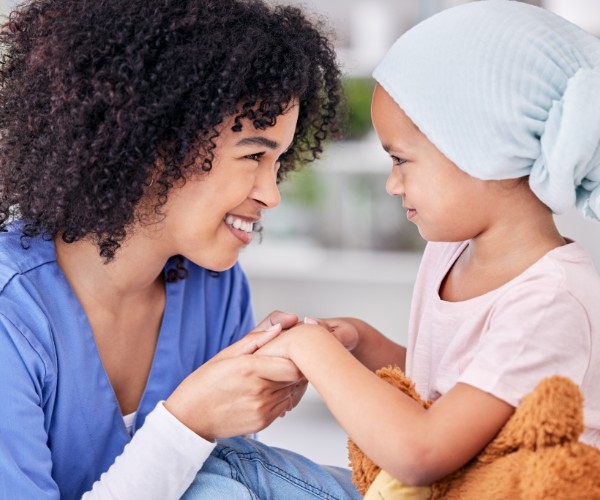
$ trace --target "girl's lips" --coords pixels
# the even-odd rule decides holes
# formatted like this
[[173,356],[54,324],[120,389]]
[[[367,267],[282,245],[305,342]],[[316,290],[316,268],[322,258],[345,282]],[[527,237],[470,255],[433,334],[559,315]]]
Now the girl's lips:
[[409,208],[407,210],[407,219],[410,220],[415,217],[416,213],[417,213],[415,209]]

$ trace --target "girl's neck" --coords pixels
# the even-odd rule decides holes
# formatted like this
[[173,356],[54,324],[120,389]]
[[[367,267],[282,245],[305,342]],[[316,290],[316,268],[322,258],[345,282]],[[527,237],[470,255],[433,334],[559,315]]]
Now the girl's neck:
[[560,234],[553,221],[551,215],[543,220],[538,219],[534,222],[530,220],[513,220],[503,226],[491,228],[487,231],[471,239],[465,253],[465,258],[470,266],[482,268],[507,266],[512,267],[510,263],[525,262],[533,263],[551,250],[565,244],[565,240]]
[[521,274],[550,251],[566,243],[556,227],[551,211],[539,202],[535,201],[525,210],[521,207],[508,208],[483,231],[469,240],[468,245],[449,271],[440,288],[440,298],[449,301],[462,301],[482,295],[502,286]]

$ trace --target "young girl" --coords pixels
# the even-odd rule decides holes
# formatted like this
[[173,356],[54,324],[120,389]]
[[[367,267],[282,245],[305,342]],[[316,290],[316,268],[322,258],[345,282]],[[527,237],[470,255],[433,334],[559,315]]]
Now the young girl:
[[[296,316],[275,313],[246,337],[253,324],[247,281],[235,261],[260,224],[261,212],[279,204],[277,182],[297,163],[313,159],[336,128],[336,110],[340,97],[339,74],[332,47],[319,28],[295,8],[270,7],[258,0],[33,0],[18,7],[0,29],[0,230],[0,484],[0,498],[39,499],[111,498],[178,499],[186,490],[219,438],[257,432],[296,403],[306,383],[290,360],[249,355],[278,331],[261,331],[277,322],[286,327],[298,321]],[[347,470],[319,474],[326,493],[339,498],[353,494]],[[206,473],[203,485],[206,496],[234,481]],[[286,468],[291,454],[276,454]],[[238,440],[252,451],[254,440]]]
[[[282,334],[257,352],[290,358],[318,391],[348,434],[376,464],[404,483],[419,485],[431,483],[467,463],[496,435],[520,401],[542,379],[555,373],[569,377],[580,386],[585,398],[585,442],[600,447],[600,278],[586,250],[557,232],[552,216],[576,204],[587,217],[600,218],[600,41],[562,19],[539,8],[517,2],[492,0],[470,3],[440,13],[410,30],[395,43],[373,74],[378,83],[372,101],[372,119],[376,132],[394,164],[386,186],[389,193],[400,198],[407,215],[428,242],[415,287],[407,349],[395,344],[358,319],[339,319],[301,325]],[[406,370],[423,398],[437,401],[428,411],[373,374],[372,370],[393,363]]]

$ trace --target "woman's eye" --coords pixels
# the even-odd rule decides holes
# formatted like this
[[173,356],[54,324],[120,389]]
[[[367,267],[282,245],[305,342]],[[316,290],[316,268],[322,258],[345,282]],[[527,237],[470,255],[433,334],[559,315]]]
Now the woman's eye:
[[261,157],[262,157],[264,153],[260,152],[262,153],[257,153],[246,155],[245,158],[256,161],[259,161]]

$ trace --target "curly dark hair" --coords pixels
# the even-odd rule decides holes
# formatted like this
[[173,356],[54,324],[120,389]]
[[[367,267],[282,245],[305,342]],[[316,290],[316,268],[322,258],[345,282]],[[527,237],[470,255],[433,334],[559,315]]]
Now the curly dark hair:
[[233,130],[239,130],[244,117],[260,129],[273,125],[292,100],[300,101],[299,116],[293,145],[282,160],[279,179],[320,155],[325,140],[338,134],[338,108],[341,98],[340,76],[334,51],[322,24],[293,7],[270,6],[260,0],[35,0],[26,2],[11,13],[0,29],[0,227],[3,231],[13,217],[24,220],[22,240],[41,235],[50,239],[58,235],[67,243],[93,236],[102,257],[111,261],[127,234],[129,226],[140,219],[137,209],[160,162],[159,191],[153,213],[160,215],[170,189],[196,171],[211,169],[218,125],[228,116],[237,115]]

